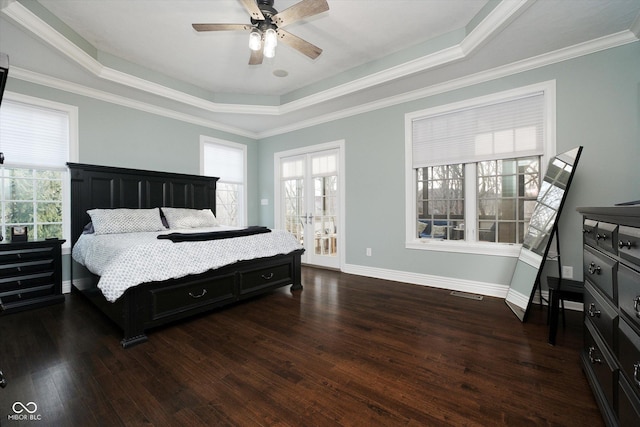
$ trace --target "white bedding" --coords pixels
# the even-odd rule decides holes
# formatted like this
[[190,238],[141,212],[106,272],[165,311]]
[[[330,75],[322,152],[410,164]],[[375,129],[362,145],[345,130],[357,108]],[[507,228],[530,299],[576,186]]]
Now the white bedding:
[[73,259],[100,277],[98,287],[108,301],[112,302],[118,299],[128,288],[142,283],[166,280],[204,272],[240,261],[289,253],[302,247],[292,234],[282,230],[242,237],[203,241],[174,243],[169,240],[157,239],[158,234],[218,231],[229,230],[235,228],[219,226],[214,228],[205,228],[174,230],[159,232],[141,232],[99,235],[91,234],[83,234],[75,244],[72,253]]

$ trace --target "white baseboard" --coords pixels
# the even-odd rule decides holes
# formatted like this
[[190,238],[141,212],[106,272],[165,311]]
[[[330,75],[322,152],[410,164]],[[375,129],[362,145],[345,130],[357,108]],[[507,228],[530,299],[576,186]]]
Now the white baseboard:
[[[345,264],[341,270],[345,273],[393,281],[457,291],[500,298],[505,298],[509,287],[506,285],[482,282],[438,276],[372,267],[349,264]],[[565,308],[570,310],[583,311],[583,304],[570,301],[565,301]],[[533,304],[541,304],[539,295],[535,294]],[[548,301],[548,291],[542,291],[543,298]]]

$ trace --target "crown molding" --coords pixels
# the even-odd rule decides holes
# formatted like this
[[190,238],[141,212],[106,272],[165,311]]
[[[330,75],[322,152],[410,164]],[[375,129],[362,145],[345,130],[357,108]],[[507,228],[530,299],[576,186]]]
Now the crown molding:
[[229,133],[254,139],[258,138],[258,134],[246,130],[226,125],[202,118],[184,113],[135,100],[78,84],[24,69],[18,67],[12,66],[11,71],[11,78],[17,79],[59,90],[138,110],[165,117],[213,129]]
[[388,107],[463,88],[501,78],[561,62],[604,50],[635,42],[640,39],[628,29],[615,34],[551,52],[488,70],[402,94],[389,97],[350,108],[315,117],[311,119],[297,122],[292,125],[271,129],[257,134],[260,139],[290,132],[332,121]]
[[520,0],[516,1],[501,1],[459,44],[368,76],[279,106],[268,106],[241,104],[216,103],[122,72],[104,66],[97,60],[69,40],[17,1],[11,2],[2,9],[2,13],[29,31],[96,76],[103,79],[144,91],[210,112],[238,114],[283,115],[327,101],[344,96],[418,72],[424,71],[463,59],[501,29],[523,7],[531,4],[536,0]]

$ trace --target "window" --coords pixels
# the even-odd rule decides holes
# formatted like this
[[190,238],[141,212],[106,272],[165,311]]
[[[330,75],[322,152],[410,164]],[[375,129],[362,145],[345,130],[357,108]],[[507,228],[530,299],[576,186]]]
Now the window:
[[[553,81],[543,84],[524,88],[408,114],[406,118],[407,188],[407,247],[467,251],[462,246],[484,247],[486,252],[492,243],[522,244],[540,187],[541,166],[548,153],[554,152],[555,144],[553,135],[555,102]],[[443,242],[433,246],[425,243]]]
[[217,183],[216,200],[216,217],[221,224],[235,226],[242,226],[246,224],[246,167],[246,146],[243,145],[201,136],[201,174],[208,176],[215,176],[220,178]]
[[0,231],[4,237],[10,234],[10,227],[18,225],[27,227],[29,240],[41,239],[53,237],[67,239],[65,246],[70,246],[70,229],[69,182],[66,162],[75,161],[77,126],[77,107],[70,106],[16,94],[6,94],[0,109],[0,150],[4,157],[4,162],[0,167]]

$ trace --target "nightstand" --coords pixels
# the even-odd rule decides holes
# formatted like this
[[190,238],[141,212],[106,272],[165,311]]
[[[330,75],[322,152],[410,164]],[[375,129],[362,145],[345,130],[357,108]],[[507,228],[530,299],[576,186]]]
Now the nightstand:
[[6,242],[0,243],[0,315],[64,301],[64,296],[62,292],[62,270],[61,247],[65,240],[54,239],[20,242]]

